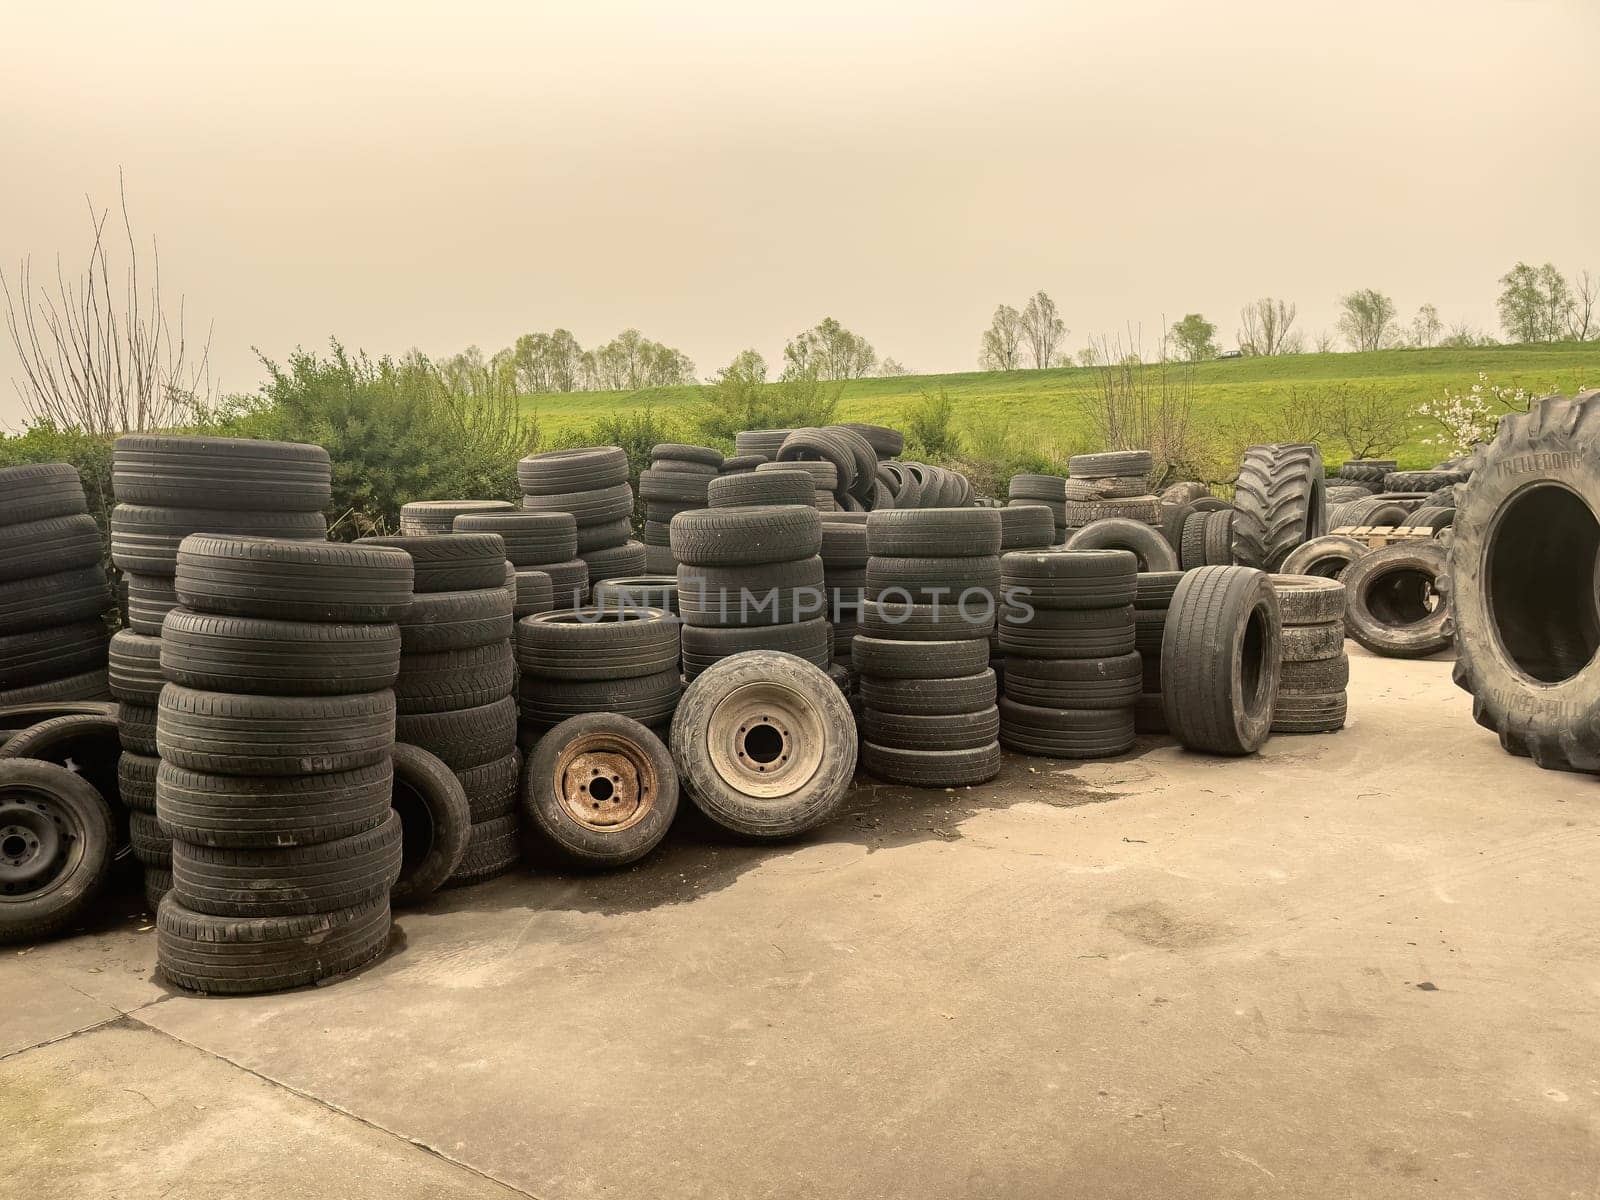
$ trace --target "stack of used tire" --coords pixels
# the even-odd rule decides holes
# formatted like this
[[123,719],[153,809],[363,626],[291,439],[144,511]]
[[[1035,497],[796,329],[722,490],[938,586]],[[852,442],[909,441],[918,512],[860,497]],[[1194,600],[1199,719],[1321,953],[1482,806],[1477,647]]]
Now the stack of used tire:
[[1177,549],[1180,569],[1187,571],[1203,566],[1231,565],[1233,561],[1233,530],[1234,512],[1232,507],[1220,501],[1207,502],[1201,501],[1192,504],[1190,511],[1185,514]]
[[63,463],[21,465],[0,469],[0,705],[107,697],[107,630],[102,617],[113,601],[101,561],[102,541],[95,521],[89,514],[77,469]]
[[[587,564],[587,588],[604,579],[642,574],[646,569],[645,545],[632,539],[633,493],[626,454],[620,447],[586,447],[543,453],[523,458],[517,465],[524,510],[571,513],[577,530],[577,556]],[[558,603],[566,602],[558,583]]]
[[784,441],[793,430],[788,429],[741,430],[734,435],[736,455],[741,457],[757,455],[761,455],[769,461],[775,461]]
[[1415,505],[1406,501],[1379,494],[1362,499],[1335,504],[1330,507],[1326,527],[1333,530],[1366,526],[1398,526],[1408,518]]
[[[878,454],[864,435],[849,426],[832,425],[827,427],[795,429],[786,437],[776,456],[778,462],[810,462],[833,465],[831,493],[836,507],[843,511],[865,511],[873,508],[877,497]],[[823,489],[823,479],[818,477],[818,489]]]
[[1004,693],[999,705],[1001,743],[1011,749],[1047,758],[1088,758],[1119,754],[1132,747],[1135,733],[1134,711],[1141,689],[1141,664],[1135,649],[1134,598],[1138,560],[1126,550],[1011,552],[1002,559],[1004,605],[999,620],[999,644],[1005,656]]
[[826,604],[825,615],[832,627],[832,657],[837,661],[851,659],[852,641],[858,630],[860,610],[864,595],[866,563],[868,559],[866,522],[869,514],[847,513],[827,513],[823,515],[822,541],[819,553],[822,560]]
[[639,493],[645,504],[643,543],[647,549],[644,570],[652,574],[671,574],[677,569],[670,550],[670,522],[677,513],[707,507],[707,488],[722,472],[724,458],[721,452],[711,447],[662,443],[651,450],[651,466],[640,474]]
[[492,534],[502,539],[510,568],[507,585],[512,591],[515,618],[549,610],[571,603],[571,593],[587,584],[587,569],[576,557],[576,525],[569,513],[512,511],[458,515],[453,526],[454,534]]
[[[767,504],[747,507],[716,507],[678,514],[671,526],[672,551],[678,562],[678,606],[681,619],[683,670],[689,680],[727,656],[754,650],[773,650],[791,653],[827,670],[832,652],[821,547],[823,536],[822,516],[814,507],[798,504]],[[761,486],[763,471],[720,480],[712,487],[713,504],[719,504],[726,492],[742,485]]]
[[1385,477],[1396,470],[1398,465],[1395,460],[1383,459],[1351,459],[1340,465],[1333,477],[1345,485],[1359,487],[1371,495],[1383,490]]
[[808,502],[823,512],[840,511],[836,498],[838,470],[831,462],[819,461],[793,460],[789,461],[775,461],[762,464],[755,468],[757,473],[776,471],[803,472],[808,476],[813,491]]
[[1325,473],[1319,448],[1310,444],[1280,443],[1247,447],[1235,486],[1232,527],[1232,558],[1237,564],[1270,572],[1278,570],[1287,556],[1301,544],[1326,534],[1328,515],[1325,493]]
[[1069,460],[1068,475],[1064,488],[1066,531],[1076,531],[1092,523],[1110,519],[1125,520],[1158,527],[1161,515],[1159,500],[1150,492],[1149,477],[1153,467],[1153,455],[1147,450],[1122,450],[1072,456]]
[[119,437],[112,450],[112,482],[116,504],[111,516],[111,559],[124,576],[128,590],[127,627],[112,640],[111,659],[123,756],[119,770],[124,794],[130,797],[130,835],[135,856],[144,867],[146,897],[156,901],[170,882],[170,838],[159,828],[152,805],[157,768],[157,702],[161,693],[160,642],[165,615],[179,605],[175,585],[180,544],[190,534],[211,533],[323,543],[328,532],[323,512],[332,497],[332,466],[326,450],[316,445],[220,438],[138,434]]
[[1001,554],[1013,551],[1047,549],[1056,544],[1057,528],[1054,510],[1047,504],[1035,501],[1013,500],[999,510],[1001,521]]
[[836,510],[830,494],[821,494],[814,488],[814,476],[806,467],[829,464],[772,463],[761,465],[752,471],[723,476],[711,483],[708,488],[708,506],[712,508],[750,507],[779,504],[807,506],[820,509],[825,501],[829,512]]
[[748,473],[770,460],[765,454],[739,454],[724,459],[723,464],[719,471],[719,475],[728,475]]
[[157,821],[172,840],[172,887],[157,911],[157,958],[163,974],[177,987],[200,992],[245,994],[297,986],[357,969],[383,953],[390,931],[389,893],[402,868],[402,826],[390,803],[400,639],[395,620],[411,605],[412,565],[406,554],[388,548],[198,534],[185,539],[179,552],[175,588],[182,606],[168,614],[162,645],[163,688],[158,719]]
[[395,690],[398,741],[432,754],[455,774],[466,797],[471,821],[465,853],[445,883],[461,886],[494,877],[513,867],[520,856],[516,809],[520,761],[518,750],[517,670],[512,646],[514,599],[505,582],[507,546],[500,532],[479,531],[425,536],[367,538],[356,544],[405,552],[413,568],[414,599],[400,618],[401,658]]
[[962,474],[942,467],[914,462],[883,461],[878,466],[878,476],[884,487],[884,493],[892,499],[892,505],[879,503],[879,507],[910,508],[936,508],[965,506],[973,501],[974,494],[971,482]]
[[1141,690],[1135,706],[1135,732],[1154,734],[1167,732],[1161,692],[1162,651],[1166,619],[1176,587],[1183,577],[1183,571],[1141,572],[1136,577],[1134,600],[1135,646],[1141,661]]
[[1185,748],[1218,754],[1240,755],[1256,752],[1269,736],[1278,696],[1282,656],[1282,627],[1277,597],[1268,574],[1249,567],[1212,565],[1185,572],[1171,597],[1162,645],[1161,692],[1167,729]]
[[509,502],[496,500],[440,500],[404,503],[400,511],[400,531],[403,536],[429,536],[452,533],[456,518],[463,515],[514,512],[516,507]]
[[1350,666],[1344,648],[1345,587],[1340,581],[1323,577],[1280,574],[1271,576],[1272,587],[1277,594],[1282,624],[1282,670],[1270,732],[1285,734],[1333,732],[1344,727],[1348,711],[1347,690]]
[[1060,544],[1067,536],[1066,502],[1066,478],[1061,476],[1034,474],[1019,474],[1011,477],[1008,486],[1008,506],[1032,506],[1043,505],[1051,512],[1055,527],[1053,544]]
[[866,523],[866,573],[859,633],[852,642],[852,661],[860,679],[864,768],[878,778],[919,786],[960,786],[993,778],[1000,766],[995,674],[989,667],[1002,530],[1000,510],[984,508],[874,511]]
[[519,688],[522,745],[528,755],[545,734],[570,718],[606,713],[623,716],[659,734],[669,726],[683,688],[679,651],[679,624],[666,609],[607,604],[587,608],[559,610],[523,618],[516,627],[516,658],[521,677]]

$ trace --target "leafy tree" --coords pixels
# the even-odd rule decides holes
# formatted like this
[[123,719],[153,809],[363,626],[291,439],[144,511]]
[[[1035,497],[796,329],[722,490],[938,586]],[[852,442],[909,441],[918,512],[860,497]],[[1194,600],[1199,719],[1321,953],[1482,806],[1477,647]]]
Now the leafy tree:
[[1060,343],[1067,333],[1067,329],[1059,317],[1057,307],[1051,298],[1041,290],[1029,299],[1021,315],[1023,341],[1027,344],[1036,369],[1045,369],[1051,366]]
[[785,377],[803,377],[809,374],[820,380],[829,382],[861,378],[870,373],[877,360],[876,352],[867,340],[844,327],[833,317],[825,317],[818,325],[797,335],[785,346]]
[[1440,341],[1444,331],[1437,309],[1432,303],[1422,304],[1411,324],[1413,342],[1420,348],[1430,348]]
[[1537,268],[1519,261],[1500,281],[1501,291],[1497,305],[1502,326],[1511,341],[1522,343],[1557,340],[1565,335],[1569,314],[1575,304],[1568,283],[1551,262]]
[[875,373],[880,377],[900,377],[915,374],[913,370],[892,357],[886,357],[879,364]]
[[983,333],[980,365],[987,370],[1004,371],[1014,370],[1020,368],[1020,351],[1023,334],[1021,314],[1013,306],[1002,304],[996,308],[989,329]]
[[1197,313],[1189,313],[1171,326],[1171,338],[1181,357],[1187,362],[1197,362],[1214,356],[1217,350],[1215,341],[1216,325]]
[[629,328],[596,350],[594,356],[595,369],[600,386],[607,390],[635,390],[646,387],[667,386],[693,382],[693,363],[681,352],[645,337],[636,329]]
[[1341,313],[1337,326],[1352,348],[1357,351],[1376,351],[1392,341],[1394,334],[1395,307],[1391,299],[1371,288],[1356,290],[1341,298]]
[[1269,356],[1298,352],[1299,347],[1291,338],[1291,331],[1297,316],[1297,305],[1268,296],[1252,302],[1240,311],[1242,327],[1237,336],[1240,350],[1247,356]]
[[801,374],[789,373],[775,383],[768,383],[766,362],[752,349],[740,353],[702,389],[702,402],[689,418],[696,436],[712,444],[730,447],[737,432],[752,429],[813,427],[832,423],[843,384],[839,381],[823,381],[812,371]]
[[583,351],[573,334],[565,329],[559,328],[549,333],[529,333],[518,338],[511,351],[518,388],[527,393],[554,392],[572,392],[580,386]]

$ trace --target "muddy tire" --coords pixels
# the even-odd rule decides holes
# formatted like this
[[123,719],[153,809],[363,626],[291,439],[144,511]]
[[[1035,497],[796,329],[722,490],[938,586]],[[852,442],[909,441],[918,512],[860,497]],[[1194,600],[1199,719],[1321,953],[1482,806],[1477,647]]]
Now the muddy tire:
[[757,652],[724,660],[697,678],[685,691],[672,724],[671,746],[680,781],[698,808],[715,823],[746,838],[770,840],[797,836],[827,821],[836,813],[848,790],[856,766],[857,734],[849,704],[834,682],[819,668],[788,655]]
[[1347,569],[1342,578],[1347,590],[1346,632],[1373,653],[1386,657],[1418,658],[1442,651],[1451,645],[1450,607],[1437,587],[1438,577],[1446,571],[1446,552],[1438,542],[1400,542],[1370,552]]
[[1266,573],[1246,567],[1207,566],[1188,573],[1175,592],[1164,631],[1161,679],[1164,712],[1170,730],[1186,748],[1236,756],[1256,751],[1268,737],[1279,686],[1282,655],[1282,629],[1277,597]]
[[1325,474],[1320,453],[1314,446],[1299,444],[1276,444],[1250,447],[1245,453],[1233,499],[1232,556],[1237,564],[1269,571],[1277,571],[1288,554],[1298,546],[1326,532]]

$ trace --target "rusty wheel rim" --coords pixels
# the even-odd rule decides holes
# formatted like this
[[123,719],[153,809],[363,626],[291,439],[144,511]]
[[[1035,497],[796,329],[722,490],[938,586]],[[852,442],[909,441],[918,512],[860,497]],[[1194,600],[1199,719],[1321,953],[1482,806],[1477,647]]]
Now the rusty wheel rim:
[[554,789],[564,811],[577,824],[598,832],[621,832],[641,822],[654,806],[661,788],[655,767],[641,746],[622,736],[593,732],[579,738],[564,748],[554,768]]

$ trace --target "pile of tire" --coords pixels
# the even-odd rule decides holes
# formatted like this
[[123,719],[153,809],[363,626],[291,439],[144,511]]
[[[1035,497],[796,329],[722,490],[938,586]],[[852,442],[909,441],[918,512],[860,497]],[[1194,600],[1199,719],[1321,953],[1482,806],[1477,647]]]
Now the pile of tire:
[[1272,734],[1332,733],[1344,727],[1348,709],[1349,660],[1344,650],[1345,585],[1327,577],[1278,574],[1270,577],[1278,599],[1282,624],[1282,665],[1279,690],[1271,725]]
[[1135,730],[1141,734],[1157,734],[1167,732],[1161,689],[1162,651],[1166,619],[1177,586],[1184,576],[1182,571],[1139,572],[1136,578],[1134,598],[1135,648],[1139,652],[1141,667],[1141,690],[1135,705]]
[[986,781],[999,771],[997,683],[989,664],[1002,531],[1000,510],[985,508],[876,511],[866,523],[867,556],[859,634],[852,640],[852,662],[860,680],[863,768],[878,778],[918,786],[958,786]]
[[1384,481],[1386,476],[1397,469],[1397,461],[1389,459],[1352,459],[1341,464],[1332,477],[1347,486],[1358,487],[1371,494],[1384,490]]
[[670,549],[670,522],[680,512],[706,508],[708,504],[707,488],[722,472],[724,457],[720,451],[710,447],[664,443],[656,445],[651,451],[651,466],[640,474],[639,493],[645,505],[645,522],[643,531],[646,559],[643,570],[653,574],[671,574],[677,570]]
[[1535,402],[1528,413],[1503,416],[1494,439],[1476,450],[1470,463],[1456,465],[1470,475],[1448,547],[1448,569],[1434,581],[1448,601],[1456,651],[1453,681],[1472,696],[1473,718],[1496,734],[1507,753],[1531,758],[1541,768],[1600,773],[1600,621],[1596,620],[1595,569],[1600,547],[1600,391],[1589,390],[1572,397],[1551,396]]
[[1013,552],[1001,559],[1004,603],[999,614],[999,645],[1005,657],[1003,695],[999,704],[1000,742],[1011,750],[1044,757],[1080,759],[1119,754],[1132,747],[1135,734],[1134,710],[1141,690],[1141,663],[1135,648],[1134,608],[1137,559],[1124,550]]
[[103,617],[113,600],[102,563],[102,541],[96,522],[89,514],[78,471],[67,463],[25,464],[0,470],[0,705],[108,697],[106,670],[108,634]]
[[1220,500],[1192,502],[1184,517],[1178,540],[1177,550],[1180,569],[1186,571],[1205,566],[1224,566],[1233,564],[1233,526],[1235,514],[1233,508]]
[[759,455],[770,461],[774,461],[785,440],[793,430],[789,429],[741,430],[734,435],[736,456],[741,458]]
[[496,500],[439,500],[410,502],[403,504],[400,510],[400,535],[412,537],[433,536],[453,532],[455,518],[465,515],[515,512],[515,506],[508,502]]
[[157,961],[164,976],[178,988],[205,993],[255,993],[297,986],[361,968],[384,951],[390,931],[390,891],[402,868],[402,824],[391,805],[396,717],[394,683],[400,662],[401,632],[395,622],[412,604],[412,561],[392,548],[197,534],[182,541],[174,586],[181,605],[167,615],[160,656],[164,678],[157,724],[156,820],[172,841],[172,885],[157,913]]
[[1011,477],[1007,486],[1008,506],[1043,505],[1051,512],[1054,522],[1054,538],[1051,544],[1060,544],[1067,537],[1066,500],[1066,478],[1062,476],[1035,474],[1019,474]]
[[516,661],[520,672],[519,697],[522,743],[526,757],[547,733],[570,718],[606,712],[626,717],[659,734],[669,726],[682,691],[678,621],[667,610],[608,604],[539,614],[522,619],[516,626]]
[[1451,645],[1453,627],[1449,600],[1439,580],[1446,572],[1447,551],[1440,541],[1417,538],[1403,541],[1367,551],[1350,563],[1338,577],[1345,587],[1344,629],[1347,634],[1372,653],[1385,657],[1414,658],[1438,653]]
[[837,662],[851,660],[853,639],[858,631],[868,557],[867,522],[869,513],[823,513],[821,548],[819,553],[823,566],[823,582],[826,606],[825,615],[832,627],[832,657]]
[[770,473],[804,474],[808,480],[809,494],[807,499],[794,502],[807,503],[824,512],[841,511],[835,495],[838,475],[837,469],[832,463],[823,461],[797,461],[774,461],[761,464],[755,468],[755,473],[759,475]]
[[878,476],[886,494],[892,499],[892,505],[880,503],[879,507],[910,508],[938,508],[963,506],[973,502],[974,493],[971,481],[958,472],[934,465],[907,461],[885,461],[879,463]]
[[537,454],[520,460],[517,468],[525,510],[570,513],[576,522],[577,556],[586,563],[588,588],[605,579],[642,574],[646,571],[645,545],[631,539],[634,497],[626,454],[620,447],[590,447]]
[[1147,450],[1125,450],[1071,456],[1068,465],[1068,476],[1063,486],[1065,523],[1067,531],[1076,531],[1092,523],[1107,519],[1124,519],[1155,526],[1160,518],[1159,500],[1150,492],[1149,477],[1153,467],[1153,455]]
[[112,450],[112,484],[116,503],[111,516],[111,557],[127,585],[127,627],[116,634],[110,646],[111,689],[118,702],[118,726],[123,752],[118,774],[130,809],[130,835],[134,854],[145,870],[145,896],[154,905],[170,884],[171,840],[159,827],[153,811],[157,770],[157,706],[161,690],[160,641],[165,615],[179,605],[175,585],[180,544],[197,532],[325,543],[328,530],[323,512],[332,497],[332,469],[328,454],[321,446],[241,439],[137,434],[118,438]]
[[1270,734],[1280,683],[1283,635],[1278,599],[1268,574],[1254,568],[1217,565],[1186,571],[1171,596],[1162,644],[1161,691],[1167,729],[1185,748],[1215,754],[1240,755],[1256,752]]
[[514,617],[519,618],[580,602],[587,591],[587,567],[576,557],[577,527],[570,513],[513,511],[460,515],[455,518],[452,532],[465,535],[495,535],[502,540],[509,569],[505,585],[512,591]]
[[1232,559],[1236,564],[1276,572],[1293,549],[1326,533],[1328,516],[1325,494],[1326,484],[1320,449],[1312,444],[1283,443],[1251,446],[1246,449],[1235,486],[1232,526]]
[[[414,599],[400,618],[402,652],[395,690],[397,740],[433,755],[457,776],[471,817],[464,853],[443,885],[461,886],[493,878],[512,868],[521,856],[516,810],[521,760],[518,751],[517,667],[512,645],[515,598],[505,581],[507,543],[500,532],[478,531],[414,537],[374,537],[356,543],[405,552],[414,568]],[[547,545],[548,528],[540,528],[536,545]]]
[[764,463],[770,461],[767,455],[761,454],[738,454],[724,459],[723,464],[719,471],[719,475],[729,475],[749,473]]
[[[791,463],[815,463],[817,472],[816,481],[819,492],[826,487],[836,507],[842,511],[865,511],[876,505],[878,455],[865,436],[848,426],[834,425],[820,428],[802,428],[791,431],[777,452],[776,461]],[[830,472],[823,471],[826,465],[834,469]]]
[[832,655],[832,636],[828,620],[822,557],[823,517],[813,506],[798,504],[722,506],[728,492],[744,487],[763,487],[763,471],[723,479],[712,485],[712,508],[678,514],[671,526],[672,553],[678,562],[678,604],[682,627],[682,662],[684,675],[691,680],[723,658],[755,650],[774,650],[793,654],[826,670]]

